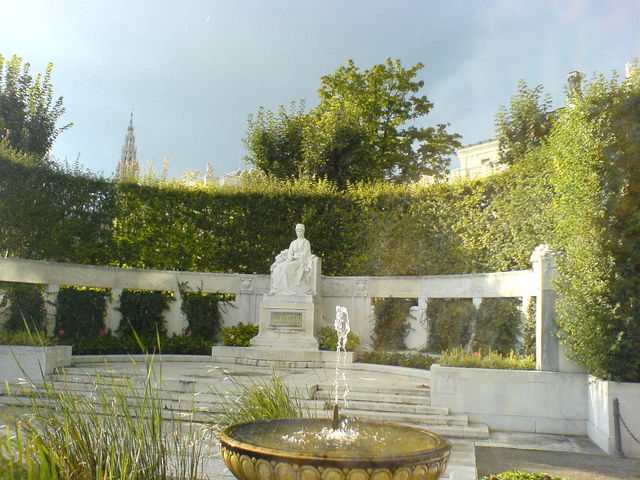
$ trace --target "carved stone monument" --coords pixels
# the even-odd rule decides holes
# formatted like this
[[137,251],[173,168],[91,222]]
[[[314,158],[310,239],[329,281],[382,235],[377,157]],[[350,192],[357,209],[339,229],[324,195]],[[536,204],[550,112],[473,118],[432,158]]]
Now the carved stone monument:
[[321,270],[321,260],[311,253],[310,243],[304,236],[305,226],[299,223],[295,228],[297,238],[291,242],[290,246],[277,255],[271,267],[270,292],[263,296],[259,314],[259,334],[251,340],[252,346],[317,350],[318,343],[315,337],[316,323],[321,317],[321,309],[319,297],[319,290]]

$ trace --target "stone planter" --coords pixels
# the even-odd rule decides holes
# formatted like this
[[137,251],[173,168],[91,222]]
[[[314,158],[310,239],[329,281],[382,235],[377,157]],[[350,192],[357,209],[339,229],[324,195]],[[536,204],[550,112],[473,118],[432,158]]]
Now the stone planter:
[[[606,452],[613,455],[617,454],[615,446],[615,428],[613,412],[613,399],[618,398],[620,413],[623,419],[635,437],[640,438],[640,387],[640,383],[606,381],[590,375],[588,386],[588,413],[587,428],[590,439]],[[640,458],[640,444],[633,439],[622,423],[620,428],[622,449],[625,456],[635,458]]]
[[32,382],[41,382],[45,376],[51,374],[57,368],[70,365],[71,363],[72,346],[65,345],[59,346],[26,346],[0,345],[0,383],[17,383],[21,381],[20,379],[28,380]]
[[587,375],[579,373],[566,373],[542,371],[510,370],[433,366],[431,368],[431,405],[449,407],[452,413],[466,413],[470,421],[485,423],[492,429],[512,431],[582,435],[586,435],[587,405]]

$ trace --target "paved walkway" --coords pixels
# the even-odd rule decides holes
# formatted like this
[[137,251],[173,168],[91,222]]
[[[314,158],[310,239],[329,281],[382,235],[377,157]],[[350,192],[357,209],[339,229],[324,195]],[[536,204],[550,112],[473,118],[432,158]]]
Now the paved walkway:
[[[640,460],[623,460],[606,455],[586,437],[532,434],[512,432],[492,432],[489,439],[479,440],[451,439],[453,446],[450,463],[446,476],[451,480],[475,480],[477,474],[497,473],[510,469],[518,469],[560,474],[568,480],[609,480],[640,478]],[[155,363],[165,382],[181,382],[187,384],[199,381],[215,386],[216,391],[233,390],[237,382],[268,378],[274,372],[272,368],[210,363],[209,357],[189,357],[188,361],[175,356],[166,356],[163,361]],[[368,385],[371,389],[429,385],[429,371],[378,366],[364,367],[360,364],[355,364],[347,373],[349,385]],[[334,368],[319,369],[283,369],[276,372],[292,388],[302,393],[316,385],[334,381]],[[109,372],[134,376],[143,374],[146,368],[143,362],[133,363],[125,358],[118,362],[112,357],[108,366],[98,359],[76,358],[76,367],[89,374],[93,371]],[[224,479],[233,479],[219,457],[217,439],[212,437],[206,448],[207,461],[205,470],[209,478]],[[326,416],[327,412],[321,411],[318,415]]]

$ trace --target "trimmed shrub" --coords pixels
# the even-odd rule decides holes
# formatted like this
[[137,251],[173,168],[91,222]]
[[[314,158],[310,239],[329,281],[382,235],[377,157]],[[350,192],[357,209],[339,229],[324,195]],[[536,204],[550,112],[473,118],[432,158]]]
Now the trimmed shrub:
[[138,290],[124,290],[121,295],[120,302],[120,310],[122,317],[118,333],[125,336],[132,335],[134,330],[140,338],[153,338],[157,335],[164,338],[166,335],[166,329],[163,314],[169,307],[169,302],[174,300],[173,295],[169,292]]
[[66,336],[76,337],[81,336],[97,336],[100,332],[105,330],[105,317],[107,309],[107,302],[110,297],[110,293],[104,289],[69,287],[62,287],[59,292],[57,301],[55,331],[64,331]]
[[199,289],[195,291],[187,291],[185,286],[181,286],[182,305],[181,309],[186,316],[189,324],[189,330],[193,336],[199,337],[216,341],[223,322],[221,309],[231,300],[232,295],[217,293],[206,293]]
[[472,347],[474,351],[486,351],[493,350],[505,355],[512,351],[523,351],[519,340],[522,330],[523,316],[520,309],[521,301],[516,298],[484,298],[478,308]]
[[251,323],[243,324],[241,321],[239,324],[229,327],[224,327],[221,331],[222,344],[226,346],[250,346],[250,340],[259,333],[259,326]]
[[486,353],[480,352],[468,352],[461,348],[457,348],[443,352],[439,362],[441,366],[458,367],[489,368],[494,369],[529,370],[535,370],[535,357],[532,355],[517,355],[512,351],[507,356],[494,351],[490,351]]
[[373,345],[373,349],[384,350],[398,350],[406,348],[404,340],[411,327],[407,320],[411,307],[417,304],[415,299],[395,298],[373,298],[375,322],[372,335]]
[[373,351],[360,352],[357,362],[388,365],[399,366],[414,368],[426,369],[428,370],[435,361],[433,357],[415,352],[404,353],[400,352],[396,352],[392,353],[384,351]]
[[[329,326],[322,326],[318,335],[318,339],[320,350],[336,351],[337,347],[338,338],[336,330]],[[347,341],[345,347],[347,351],[353,351],[358,349],[360,345],[360,337],[351,331],[347,336]]]
[[43,288],[39,285],[23,283],[12,283],[3,283],[2,289],[7,292],[7,298],[10,303],[10,315],[4,327],[10,331],[14,331],[23,330],[27,328],[33,331],[42,330],[44,327],[46,314],[43,296]]
[[466,346],[470,339],[471,333],[471,325],[477,314],[476,308],[473,304],[471,299],[431,299],[428,303],[426,312],[429,331],[429,336],[427,344],[427,349],[432,352],[439,352],[461,346]]

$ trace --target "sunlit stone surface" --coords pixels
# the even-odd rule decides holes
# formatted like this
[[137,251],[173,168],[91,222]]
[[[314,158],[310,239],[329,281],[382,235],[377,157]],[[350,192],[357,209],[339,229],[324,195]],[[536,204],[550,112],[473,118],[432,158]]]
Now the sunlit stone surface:
[[343,436],[330,429],[331,422],[327,419],[280,419],[246,423],[229,427],[220,434],[222,455],[230,471],[240,480],[282,480],[286,479],[321,480],[435,480],[445,472],[451,446],[448,441],[436,434],[416,428],[390,423],[362,421],[350,421]]

